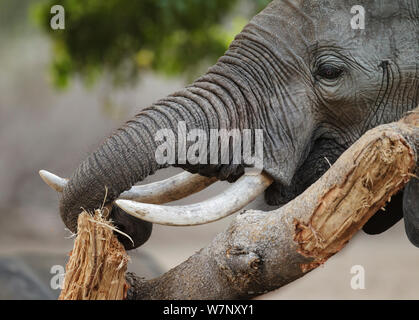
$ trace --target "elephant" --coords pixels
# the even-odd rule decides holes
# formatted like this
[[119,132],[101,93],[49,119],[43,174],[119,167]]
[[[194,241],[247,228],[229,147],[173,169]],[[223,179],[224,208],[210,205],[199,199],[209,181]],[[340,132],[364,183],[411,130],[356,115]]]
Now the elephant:
[[[379,125],[395,121],[418,106],[419,66],[418,62],[419,2],[415,0],[357,0],[359,11],[353,12],[354,1],[306,0],[274,0],[251,20],[235,38],[225,53],[205,74],[183,89],[160,100],[143,110],[108,137],[99,148],[88,156],[67,180],[46,172],[41,173],[46,182],[61,192],[60,213],[65,224],[72,232],[77,230],[77,217],[82,208],[92,210],[101,207],[105,199],[112,219],[118,228],[133,240],[117,233],[118,237],[127,249],[137,248],[147,241],[151,234],[153,222],[177,225],[170,215],[180,217],[183,211],[187,217],[178,224],[206,223],[237,211],[263,191],[266,203],[277,206],[286,203],[301,193],[320,177],[339,156],[367,131]],[[183,161],[175,153],[173,166],[183,168],[187,173],[153,186],[133,186],[158,170],[170,165],[157,162],[155,154],[160,145],[155,137],[163,129],[169,129],[176,133],[180,123],[189,131],[196,129],[209,135],[212,130],[261,130],[263,134],[263,165],[258,174],[248,174],[251,164],[230,161],[219,163]],[[413,179],[406,188],[406,192],[398,194],[388,206],[389,214],[373,216],[363,228],[368,233],[375,234],[387,230],[405,215],[406,233],[414,245],[419,246],[419,192],[417,180]],[[231,183],[231,189],[216,199],[177,210],[157,205],[200,190],[217,180],[225,180]],[[159,194],[142,205],[131,200],[144,199],[145,187],[149,194]],[[357,19],[365,19],[365,25],[357,24]],[[180,149],[180,141],[175,141],[176,150]],[[215,214],[206,220],[205,214]],[[153,211],[154,217],[146,218]],[[359,15],[364,9],[364,16]]]

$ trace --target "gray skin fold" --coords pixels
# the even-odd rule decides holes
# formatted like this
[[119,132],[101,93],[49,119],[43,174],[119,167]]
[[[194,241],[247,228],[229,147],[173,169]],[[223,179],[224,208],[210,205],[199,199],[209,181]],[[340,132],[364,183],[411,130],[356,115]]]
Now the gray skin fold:
[[[93,210],[102,206],[107,188],[106,202],[110,203],[133,185],[165,166],[157,163],[154,155],[158,145],[154,139],[156,132],[161,129],[172,129],[176,134],[178,122],[185,121],[188,130],[199,128],[208,133],[210,129],[262,129],[264,134],[263,171],[275,181],[264,194],[268,204],[283,204],[294,198],[319,178],[342,153],[368,130],[381,124],[395,121],[418,105],[419,72],[417,35],[419,31],[419,6],[417,0],[357,1],[365,10],[366,26],[364,30],[351,29],[353,1],[318,1],[275,0],[264,10],[253,18],[231,44],[228,50],[206,74],[184,89],[157,102],[117,130],[75,170],[63,192],[60,204],[61,217],[68,228],[75,232],[77,217],[82,209]],[[137,247],[146,241],[151,233],[151,225],[128,215],[113,206],[111,216],[119,228],[134,239],[134,247],[125,237],[119,237],[127,249]],[[234,182],[243,174],[245,165],[230,163],[217,165],[178,163],[174,165],[191,172]],[[410,238],[417,243],[417,184],[411,183],[404,196],[406,229]],[[396,222],[391,222],[373,229],[384,230]]]

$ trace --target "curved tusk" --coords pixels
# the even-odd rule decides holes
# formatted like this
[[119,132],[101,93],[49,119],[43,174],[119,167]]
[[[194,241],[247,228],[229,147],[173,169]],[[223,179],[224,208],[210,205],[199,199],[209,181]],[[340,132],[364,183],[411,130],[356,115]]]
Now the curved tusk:
[[[181,199],[185,197],[198,192],[217,181],[217,178],[208,178],[200,175],[187,172],[183,172],[170,178],[150,184],[139,186],[135,186],[120,195],[119,199],[134,200],[148,203],[159,204],[165,203]],[[57,192],[62,192],[68,181],[69,180],[60,177],[45,170],[42,170],[38,172],[45,183],[46,183]]]
[[62,192],[68,181],[68,179],[65,179],[60,177],[45,170],[40,170],[39,173],[44,182],[57,192]]
[[264,173],[256,175],[246,175],[242,177],[222,194],[202,202],[190,205],[180,206],[163,206],[152,204],[142,203],[119,199],[114,202],[123,210],[137,218],[154,223],[173,226],[190,226],[204,224],[216,221],[234,213],[243,208],[252,201],[268,187],[274,181]]
[[217,178],[208,178],[200,175],[187,172],[183,172],[170,178],[161,181],[139,186],[134,186],[129,190],[123,193],[119,197],[119,199],[136,201],[154,204],[161,204],[181,199],[198,192],[202,190],[217,181]]

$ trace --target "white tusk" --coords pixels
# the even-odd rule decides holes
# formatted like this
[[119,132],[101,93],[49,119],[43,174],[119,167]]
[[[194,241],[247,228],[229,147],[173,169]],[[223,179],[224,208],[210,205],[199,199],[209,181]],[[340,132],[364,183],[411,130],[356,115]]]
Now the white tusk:
[[[184,172],[168,179],[145,185],[139,186],[135,186],[120,195],[119,199],[133,200],[157,204],[165,203],[177,200],[200,191],[218,180],[215,178],[209,178],[196,174],[192,174],[188,172]],[[42,170],[38,172],[45,183],[46,183],[57,192],[62,192],[68,181],[68,179],[64,179],[45,170]]]
[[208,178],[200,175],[187,172],[183,172],[170,178],[161,181],[139,186],[134,186],[129,190],[120,195],[119,199],[130,200],[154,204],[160,204],[178,200],[200,191],[217,181],[217,178]]
[[65,179],[51,173],[45,170],[40,170],[39,173],[44,182],[57,192],[62,192],[68,181],[68,179]]
[[188,226],[204,224],[216,221],[234,213],[243,208],[252,201],[268,187],[274,181],[264,173],[256,175],[245,175],[224,192],[221,194],[205,201],[194,204],[182,206],[163,206],[152,204],[142,203],[119,199],[114,202],[123,210],[137,218],[154,223],[173,226]]

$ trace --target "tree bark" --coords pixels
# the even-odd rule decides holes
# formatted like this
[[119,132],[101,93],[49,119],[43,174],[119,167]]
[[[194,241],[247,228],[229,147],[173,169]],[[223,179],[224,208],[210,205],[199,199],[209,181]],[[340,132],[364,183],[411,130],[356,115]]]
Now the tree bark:
[[129,273],[126,279],[130,285],[127,299],[242,299],[251,298],[283,286],[303,276],[326,261],[333,255],[342,249],[351,238],[368,220],[375,213],[412,178],[417,163],[419,146],[419,107],[398,122],[380,126],[368,132],[349,148],[323,176],[302,194],[279,209],[269,212],[248,210],[239,214],[226,231],[217,235],[210,244],[181,264],[156,279],[146,280]]

